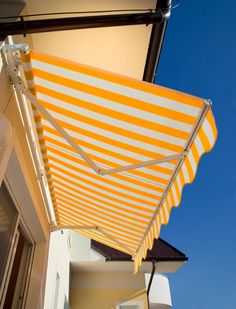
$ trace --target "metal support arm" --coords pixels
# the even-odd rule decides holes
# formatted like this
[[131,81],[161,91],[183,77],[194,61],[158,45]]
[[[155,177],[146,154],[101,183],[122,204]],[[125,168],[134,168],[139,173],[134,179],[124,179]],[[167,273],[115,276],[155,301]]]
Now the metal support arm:
[[109,233],[105,231],[97,226],[92,226],[74,225],[64,225],[66,226],[60,225],[50,225],[50,229],[52,232],[65,229],[78,230],[94,230],[99,232],[112,241],[128,252],[131,255],[135,254],[134,253],[129,247],[118,240]]
[[20,76],[18,76],[18,69],[9,65],[8,70],[13,82],[15,88],[28,98],[31,102],[40,112],[51,124],[71,146],[87,163],[98,175],[107,175],[135,169],[140,168],[171,161],[174,160],[178,160],[187,154],[184,152],[180,154],[175,154],[171,156],[167,156],[162,158],[155,159],[137,163],[138,164],[132,164],[112,169],[103,169],[96,165],[95,163],[83,150],[74,140],[64,129],[38,101],[36,97],[28,90],[24,83],[24,82]]

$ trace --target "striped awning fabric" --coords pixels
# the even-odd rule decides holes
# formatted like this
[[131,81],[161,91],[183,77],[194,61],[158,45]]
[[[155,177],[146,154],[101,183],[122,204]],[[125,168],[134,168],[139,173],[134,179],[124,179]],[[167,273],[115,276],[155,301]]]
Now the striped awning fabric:
[[[141,264],[142,259],[146,256],[147,249],[151,249],[155,238],[159,237],[162,223],[167,225],[172,207],[179,206],[184,185],[193,181],[199,160],[202,154],[211,150],[216,140],[217,132],[210,102],[203,99],[144,82],[132,79],[33,51],[21,54],[26,80],[31,93],[36,95],[38,102],[56,121],[57,126],[44,114],[33,108],[38,136],[58,226],[83,227],[77,230],[84,235],[132,255],[135,262],[135,273]],[[57,130],[58,126],[64,131]]]

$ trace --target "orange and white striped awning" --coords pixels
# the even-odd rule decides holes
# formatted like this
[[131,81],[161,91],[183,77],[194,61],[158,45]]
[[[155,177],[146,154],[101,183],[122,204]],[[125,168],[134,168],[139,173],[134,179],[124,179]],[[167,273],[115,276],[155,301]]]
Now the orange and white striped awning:
[[33,107],[38,136],[58,226],[70,226],[78,230],[82,234],[112,247],[133,255],[136,272],[148,249],[152,248],[154,239],[159,237],[161,224],[167,224],[172,207],[177,207],[180,202],[183,186],[193,181],[199,160],[202,154],[211,150],[216,140],[217,132],[209,101],[162,87],[39,53],[35,51],[21,54],[26,80],[31,93],[36,96],[41,107],[40,111]]

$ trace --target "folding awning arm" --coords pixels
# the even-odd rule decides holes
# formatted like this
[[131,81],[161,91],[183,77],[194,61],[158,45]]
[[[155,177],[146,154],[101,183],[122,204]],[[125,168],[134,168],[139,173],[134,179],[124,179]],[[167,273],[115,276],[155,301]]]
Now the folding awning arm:
[[125,166],[117,168],[107,170],[103,169],[100,169],[100,175],[106,175],[121,172],[135,169],[152,165],[159,164],[170,161],[175,160],[179,160],[181,157],[186,155],[188,153],[183,152],[183,153],[170,156],[163,157],[159,159],[155,159],[142,162],[136,164],[132,164]]
[[124,244],[120,241],[114,237],[112,235],[101,228],[97,226],[87,225],[89,226],[77,225],[50,225],[50,229],[52,232],[64,229],[77,230],[94,230],[99,232],[105,236],[113,242],[125,250],[131,255],[133,256],[134,255],[134,251],[131,250],[128,246]]
[[50,123],[61,135],[71,146],[88,164],[98,175],[100,171],[100,169],[94,162],[70,136],[58,123],[51,115],[38,101],[34,95],[33,96],[27,87],[26,87],[22,78],[18,76],[17,77],[17,78],[13,80],[14,85],[16,89],[22,93],[40,112]]
[[32,104],[50,123],[61,135],[71,146],[87,163],[98,175],[107,175],[144,167],[180,159],[186,155],[186,152],[178,153],[173,155],[141,162],[134,164],[127,165],[112,169],[104,169],[99,167],[83,150],[66,131],[54,118],[40,103],[34,95],[30,91],[25,84],[22,78],[18,74],[18,69],[12,65],[8,65],[8,71],[13,83],[15,89],[22,93]]

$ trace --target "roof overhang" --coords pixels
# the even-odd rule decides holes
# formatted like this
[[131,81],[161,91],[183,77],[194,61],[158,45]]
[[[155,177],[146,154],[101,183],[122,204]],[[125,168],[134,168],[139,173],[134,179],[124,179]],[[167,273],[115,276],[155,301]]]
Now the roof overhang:
[[[71,262],[71,271],[74,272],[128,272],[132,273],[133,271],[133,264],[132,262],[124,261],[103,261],[99,262]],[[185,260],[176,261],[172,261],[168,260],[169,261],[157,261],[156,266],[155,272],[158,273],[173,273],[175,272],[183,266],[187,261]],[[149,273],[153,272],[152,271],[152,263],[150,262],[143,261],[141,266],[139,269],[140,272]]]

